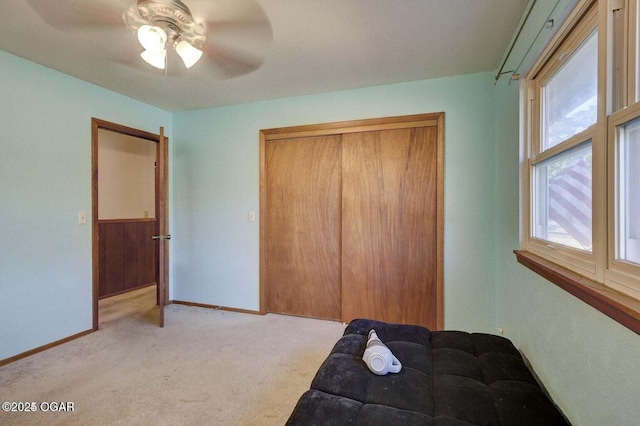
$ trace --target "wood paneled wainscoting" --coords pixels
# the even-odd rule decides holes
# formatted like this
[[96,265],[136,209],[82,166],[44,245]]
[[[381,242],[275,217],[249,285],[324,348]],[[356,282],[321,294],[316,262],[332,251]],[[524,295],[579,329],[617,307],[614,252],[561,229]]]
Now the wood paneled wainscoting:
[[100,267],[99,274],[99,298],[104,298],[157,283],[157,243],[152,239],[156,228],[156,219],[150,218],[140,219],[118,219],[102,220],[98,221]]
[[363,317],[390,322],[420,324],[434,330],[443,328],[443,217],[444,113],[436,113],[262,130],[260,151],[261,169],[261,311],[337,320],[348,322],[355,318]]

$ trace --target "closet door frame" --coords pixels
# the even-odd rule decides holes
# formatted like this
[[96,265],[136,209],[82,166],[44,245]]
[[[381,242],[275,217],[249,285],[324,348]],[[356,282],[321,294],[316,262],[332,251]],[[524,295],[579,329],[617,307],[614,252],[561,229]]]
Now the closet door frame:
[[266,297],[266,277],[267,235],[266,231],[267,217],[266,144],[272,141],[317,136],[338,135],[349,133],[421,127],[437,127],[437,154],[436,163],[437,173],[436,196],[437,246],[436,291],[437,329],[444,329],[444,318],[443,309],[444,303],[443,278],[444,256],[444,112],[433,113],[337,122],[297,126],[260,130],[259,135],[260,215],[260,314],[267,314]]

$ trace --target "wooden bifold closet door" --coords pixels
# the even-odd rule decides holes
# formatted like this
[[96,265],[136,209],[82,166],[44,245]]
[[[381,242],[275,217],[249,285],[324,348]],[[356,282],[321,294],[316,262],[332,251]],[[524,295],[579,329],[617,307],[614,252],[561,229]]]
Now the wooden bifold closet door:
[[342,285],[343,289],[342,308],[343,317],[349,320],[359,317],[372,318],[395,323],[436,324],[435,272],[437,268],[436,249],[436,180],[437,130],[433,127],[423,127],[347,134],[343,136],[342,237]]
[[443,135],[443,113],[267,130],[261,131],[261,311],[348,321],[360,317],[390,322],[419,324],[435,330],[442,327]]
[[323,136],[319,137],[276,141],[266,145],[267,187],[269,198],[267,220],[267,271],[268,277],[267,298],[269,302],[269,311],[318,318],[339,320],[341,316],[340,259],[340,219],[341,157],[339,136]]

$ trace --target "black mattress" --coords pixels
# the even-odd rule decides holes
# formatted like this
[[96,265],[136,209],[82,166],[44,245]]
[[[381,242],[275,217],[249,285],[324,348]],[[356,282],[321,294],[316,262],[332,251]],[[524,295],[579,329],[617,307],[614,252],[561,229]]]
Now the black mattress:
[[[392,324],[358,318],[351,322],[318,371],[309,390],[302,395],[286,425],[368,425],[414,425],[455,426],[486,425],[550,425],[568,425],[567,421],[548,398],[524,363],[521,355],[508,339],[494,335],[453,331],[432,331],[420,326]],[[402,363],[401,373],[382,376],[372,374],[362,359],[370,329],[375,329],[379,337]]]

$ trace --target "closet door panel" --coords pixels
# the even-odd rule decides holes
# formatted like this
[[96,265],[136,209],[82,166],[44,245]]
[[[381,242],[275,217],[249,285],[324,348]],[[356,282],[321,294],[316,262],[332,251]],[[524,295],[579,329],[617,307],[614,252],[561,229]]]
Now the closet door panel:
[[341,166],[340,135],[271,141],[266,144],[267,218],[266,233],[267,255],[266,264],[267,284],[266,289],[267,311],[309,317],[339,320],[341,316],[340,255],[340,234],[341,214],[340,210]]
[[388,322],[420,324],[433,329],[437,328],[437,181],[437,127],[434,126],[343,134],[342,158],[342,320],[346,322],[359,317],[371,318]]

